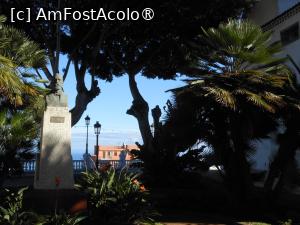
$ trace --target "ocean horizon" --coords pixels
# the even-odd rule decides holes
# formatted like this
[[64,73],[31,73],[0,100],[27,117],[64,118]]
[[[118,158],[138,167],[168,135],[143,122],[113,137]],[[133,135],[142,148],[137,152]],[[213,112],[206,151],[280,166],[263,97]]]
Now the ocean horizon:
[[75,153],[70,154],[72,155],[72,159],[75,160],[82,160],[83,159],[83,155],[84,153],[75,152]]

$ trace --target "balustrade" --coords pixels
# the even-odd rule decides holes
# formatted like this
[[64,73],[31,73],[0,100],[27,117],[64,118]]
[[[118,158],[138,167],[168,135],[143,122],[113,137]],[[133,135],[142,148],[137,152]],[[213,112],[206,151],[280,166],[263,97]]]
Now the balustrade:
[[[22,164],[23,168],[23,172],[26,174],[34,174],[36,165],[36,161],[34,160],[31,160],[27,161],[23,161]],[[85,167],[84,160],[73,160],[73,165],[74,173],[77,174],[84,171],[85,169]],[[114,169],[118,168],[119,162],[119,160],[100,160],[99,163],[101,167],[101,165],[110,164]],[[126,166],[128,166],[129,165],[131,161],[130,160],[126,160]]]

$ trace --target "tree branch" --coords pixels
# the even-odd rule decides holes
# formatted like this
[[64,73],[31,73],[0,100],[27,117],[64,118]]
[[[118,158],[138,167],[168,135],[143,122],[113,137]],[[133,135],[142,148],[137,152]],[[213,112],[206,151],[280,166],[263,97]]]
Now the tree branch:
[[98,20],[92,27],[89,31],[78,44],[78,46],[77,44],[71,53],[70,52],[70,57],[72,58],[74,54],[75,54],[78,49],[87,39],[95,29],[98,23]]
[[107,24],[105,24],[102,30],[96,45],[91,55],[92,56],[92,60],[95,61],[97,54],[97,53],[99,50],[103,41],[105,34],[108,28]]
[[[59,65],[60,49],[60,21],[57,21],[56,26],[56,35],[57,35],[55,57],[56,57],[55,60],[55,71],[53,72],[54,74],[59,73]],[[60,9],[60,6],[61,0],[58,0],[57,11],[61,10]]]
[[[35,30],[38,34],[38,36],[42,38],[42,39],[45,44],[45,49],[46,49],[48,53],[46,54],[48,54],[50,63],[53,71],[54,71],[54,67],[55,65],[53,61],[55,58],[55,56],[52,49],[49,47],[51,46],[47,39],[46,38],[43,32],[41,32],[40,28],[39,30],[40,26],[39,28],[36,23],[32,23],[35,28]],[[49,79],[48,76],[47,78]],[[52,78],[52,75],[51,76]]]
[[86,65],[84,64],[83,63],[79,69],[79,64],[78,60],[75,60],[74,62],[75,76],[77,83],[76,88],[78,93],[79,92],[87,92],[87,90],[84,79],[85,77]]
[[[36,72],[38,76],[41,80],[43,79],[42,75],[39,73],[38,69],[35,69]],[[43,84],[46,89],[47,87],[47,86],[44,82]]]
[[138,89],[137,84],[135,80],[135,77],[136,73],[132,73],[126,69],[124,65],[118,60],[116,58],[111,52],[109,49],[107,49],[108,53],[113,60],[116,65],[120,67],[120,69],[124,71],[124,73],[127,73],[129,78],[129,84],[130,90],[134,100],[136,100],[141,101],[146,103],[146,102],[140,93]]
[[118,60],[116,58],[111,52],[108,48],[107,51],[109,55],[117,66],[125,73],[127,73],[127,70],[123,64]]
[[[151,50],[151,51],[149,50],[151,54],[149,54],[149,56],[144,58],[143,60],[143,58],[138,61],[137,61],[132,65],[134,68],[130,70],[134,74],[135,74],[139,73],[146,64],[154,57],[158,54],[164,44],[168,42],[167,41],[163,41],[165,42],[162,42],[156,50]],[[145,55],[145,52],[144,53]]]
[[55,67],[55,64],[56,58],[54,54],[54,52],[53,52],[49,50],[48,49],[49,55],[49,59],[51,66],[53,74],[54,76],[55,74],[55,69],[56,71]]
[[72,60],[70,56],[69,58],[63,75],[63,80],[64,82],[66,78],[69,70],[70,65]]
[[50,81],[54,78],[53,77],[47,67],[46,66],[42,68],[42,70],[49,81]]

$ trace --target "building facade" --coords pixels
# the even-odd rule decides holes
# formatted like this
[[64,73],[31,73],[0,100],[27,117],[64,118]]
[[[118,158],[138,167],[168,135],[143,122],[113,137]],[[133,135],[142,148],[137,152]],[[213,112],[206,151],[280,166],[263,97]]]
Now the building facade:
[[[299,27],[300,19],[300,0],[261,0],[260,2],[256,3],[248,15],[248,19],[253,21],[257,24],[261,26],[264,31],[271,31],[272,33],[270,43],[281,42],[283,48],[281,53],[283,57],[289,56],[286,63],[289,67],[297,76],[298,81],[300,81],[300,75],[299,71],[300,65],[300,31]],[[270,162],[273,158],[278,148],[277,139],[277,134],[284,132],[284,127],[276,132],[269,134],[270,138],[263,139],[254,143],[257,149],[259,149],[252,158],[252,162],[254,162],[254,168],[258,170],[268,170]],[[296,156],[299,166],[300,159],[299,150]]]
[[[98,153],[99,160],[119,160],[120,158],[120,154],[123,152],[124,155],[126,152],[126,160],[131,160],[132,158],[131,154],[130,153],[131,150],[139,150],[138,146],[136,145],[124,145],[124,144],[120,146],[103,146],[105,145],[99,146],[99,155]],[[96,146],[95,147],[96,149]]]
[[300,19],[300,0],[262,0],[255,4],[248,16],[249,19],[253,21],[257,24],[261,26],[264,31],[272,31],[272,36],[271,43],[277,42],[281,42],[283,49],[282,56],[288,56],[289,58],[287,64],[291,69],[297,76],[298,81],[300,81],[300,76],[299,72],[300,64],[300,25],[299,27]]

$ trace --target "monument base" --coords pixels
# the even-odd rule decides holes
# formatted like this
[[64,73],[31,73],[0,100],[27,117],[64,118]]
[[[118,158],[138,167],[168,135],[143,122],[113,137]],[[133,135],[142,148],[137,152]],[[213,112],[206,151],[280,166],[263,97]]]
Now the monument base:
[[48,106],[44,112],[42,128],[41,151],[37,157],[34,184],[35,189],[51,190],[56,189],[74,189],[73,163],[71,153],[71,115],[69,112],[67,107],[52,107]]
[[83,204],[88,200],[85,194],[81,192],[74,189],[54,190],[34,190],[30,189],[24,193],[24,208],[27,209],[33,210],[37,213],[44,214],[53,214],[55,210],[58,212],[62,210],[68,212],[72,213],[81,212],[87,209],[87,204]]

